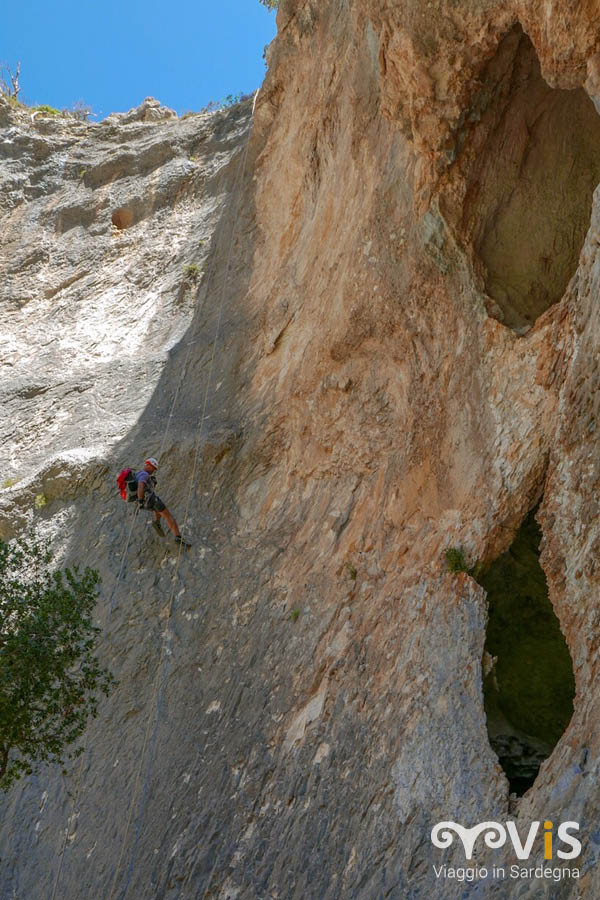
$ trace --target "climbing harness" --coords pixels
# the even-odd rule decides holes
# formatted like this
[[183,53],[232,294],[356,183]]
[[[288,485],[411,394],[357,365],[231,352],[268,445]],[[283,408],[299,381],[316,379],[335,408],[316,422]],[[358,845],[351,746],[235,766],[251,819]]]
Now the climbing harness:
[[[151,696],[155,715],[149,716],[140,755],[140,760],[120,851],[108,900],[114,898],[133,815],[134,803],[140,787],[142,770],[148,744],[150,748],[144,782],[139,802],[134,839],[123,885],[118,900],[124,900],[130,885],[146,805],[162,707],[167,680],[169,662],[171,655],[172,632],[171,628],[179,569],[184,543],[180,541],[172,580],[173,584],[168,605],[167,620]],[[195,443],[193,463],[182,526],[183,530],[187,521],[196,474],[198,458],[203,435],[209,394],[212,381],[217,346],[223,317],[225,289],[231,265],[233,243],[239,208],[239,184],[245,173],[251,129],[250,125],[246,142],[237,171],[232,194],[237,198],[228,250],[225,276],[222,282],[220,304],[203,399],[198,435]],[[187,351],[180,377],[171,405],[158,456],[161,457],[193,345],[196,341],[188,341]],[[136,506],[116,581],[112,590],[108,606],[109,610],[105,629],[108,625],[114,608],[114,599],[120,579],[138,511]],[[71,816],[68,818],[51,900],[55,900],[65,853]],[[86,744],[78,772],[72,807],[74,811],[78,798],[84,759],[87,750]],[[250,121],[252,123],[258,90],[254,96]],[[216,257],[212,259],[211,274],[216,264]],[[204,305],[208,292],[206,290],[200,313]],[[150,735],[152,719],[154,719],[151,739]],[[196,329],[200,320],[198,315]]]

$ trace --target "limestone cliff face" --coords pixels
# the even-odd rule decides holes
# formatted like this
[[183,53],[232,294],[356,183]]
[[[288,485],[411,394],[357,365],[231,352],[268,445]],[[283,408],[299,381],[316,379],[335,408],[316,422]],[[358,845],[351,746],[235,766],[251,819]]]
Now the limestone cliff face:
[[24,483],[46,492],[48,499],[64,498],[64,488],[96,475],[105,450],[128,433],[147,405],[161,404],[154,392],[169,351],[182,340],[193,316],[199,279],[209,267],[210,240],[233,184],[229,167],[249,124],[246,107],[230,123],[197,115],[178,122],[176,114],[149,98],[139,109],[93,124],[12,108],[0,99],[0,121],[2,125],[1,209],[3,233],[1,256],[3,347],[1,362],[3,477],[18,486],[2,498],[3,530],[9,534],[19,522],[19,512],[28,506]]
[[[40,491],[49,499],[35,520],[63,544],[65,558],[89,560],[103,572],[103,653],[121,682],[86,738],[87,755],[66,776],[46,771],[10,794],[1,833],[2,897],[338,897],[598,896],[598,711],[598,384],[600,207],[594,189],[600,178],[600,37],[593,3],[480,2],[320,3],[284,3],[247,146],[250,104],[214,117],[176,121],[150,104],[128,118],[88,127],[32,121],[3,109],[4,246],[3,323],[9,335],[3,393],[6,456],[18,483],[2,492],[2,531],[7,536],[25,521]],[[553,605],[573,659],[576,688],[573,719],[528,793],[515,801],[489,743],[483,705],[481,664],[486,624],[486,593],[469,575],[448,573],[443,550],[461,546],[470,562],[488,563],[506,550],[525,515],[541,500],[542,560]],[[580,822],[582,879],[460,884],[436,879],[432,865],[465,863],[460,844],[443,853],[430,843],[431,827],[444,819],[468,825],[510,817],[526,832],[532,819]],[[160,490],[196,545],[182,561],[135,522],[120,582],[115,581],[131,522],[113,488],[120,465],[150,452],[161,452]],[[478,864],[511,862],[509,851],[491,851],[480,842]],[[185,285],[183,268],[204,265],[198,291]]]

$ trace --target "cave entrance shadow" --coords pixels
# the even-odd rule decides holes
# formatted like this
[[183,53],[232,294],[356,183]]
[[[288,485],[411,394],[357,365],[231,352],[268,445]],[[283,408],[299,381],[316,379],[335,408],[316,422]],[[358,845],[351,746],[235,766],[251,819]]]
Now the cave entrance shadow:
[[536,50],[518,23],[509,31],[479,75],[477,90],[471,100],[458,136],[457,163],[464,180],[464,199],[459,230],[489,297],[488,313],[518,333],[525,333],[544,311],[561,299],[575,271],[591,217],[593,191],[600,181],[600,117],[584,89],[564,90],[550,87],[542,76]]
[[541,764],[550,754],[572,717],[575,686],[572,661],[556,615],[549,599],[546,578],[539,562],[540,528],[535,518],[536,508],[527,515],[507,552],[497,559],[478,580],[488,593],[489,615],[483,661],[484,699],[489,739],[508,778],[511,792],[521,796],[534,782]]

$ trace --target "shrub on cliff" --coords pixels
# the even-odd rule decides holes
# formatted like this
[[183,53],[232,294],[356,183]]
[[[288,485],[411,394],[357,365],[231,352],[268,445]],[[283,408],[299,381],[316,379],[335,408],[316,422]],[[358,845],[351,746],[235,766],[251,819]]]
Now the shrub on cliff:
[[481,562],[476,562],[473,566],[469,566],[464,555],[462,548],[453,548],[445,549],[445,557],[448,570],[453,573],[463,572],[471,576],[477,580],[482,571],[482,566]]
[[7,99],[18,102],[21,90],[20,85],[20,74],[21,64],[19,60],[14,71],[7,63],[0,63],[0,94],[4,95]]
[[60,116],[61,112],[60,110],[51,106],[47,104],[42,104],[34,107],[34,111],[46,116]]
[[0,789],[5,790],[22,775],[31,774],[39,763],[55,763],[80,754],[81,750],[70,749],[84,731],[89,717],[97,715],[97,693],[107,694],[115,680],[94,655],[96,636],[100,629],[92,624],[92,614],[97,598],[98,572],[86,567],[81,574],[77,567],[60,571],[54,569],[48,545],[30,538],[7,542],[0,541]]

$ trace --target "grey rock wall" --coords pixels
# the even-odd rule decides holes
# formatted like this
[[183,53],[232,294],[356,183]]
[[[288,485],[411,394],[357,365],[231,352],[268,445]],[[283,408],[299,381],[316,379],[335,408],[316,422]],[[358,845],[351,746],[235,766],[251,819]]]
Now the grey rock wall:
[[[2,324],[6,350],[2,358],[2,431],[6,481],[0,493],[0,523],[4,539],[29,524],[51,537],[60,559],[94,565],[103,576],[103,596],[97,612],[103,631],[101,653],[121,684],[85,737],[85,754],[63,777],[58,770],[44,771],[16,788],[6,800],[2,816],[0,897],[147,895],[166,888],[174,844],[188,828],[193,842],[200,777],[216,778],[197,726],[199,714],[211,735],[218,710],[204,711],[211,702],[211,657],[224,651],[219,639],[204,647],[207,615],[215,632],[214,600],[231,596],[224,564],[232,505],[219,470],[241,440],[232,372],[243,342],[243,322],[232,301],[246,282],[254,226],[242,196],[251,177],[248,145],[252,98],[228,111],[178,120],[153,101],[124,116],[113,116],[98,125],[39,118],[3,107],[4,215]],[[195,546],[181,561],[172,542],[153,537],[148,514],[135,519],[117,495],[115,477],[122,465],[139,463],[150,452],[161,457],[161,492]],[[125,229],[112,224],[114,210],[133,211]],[[240,686],[225,687],[222,668],[216,683],[232,696]]]

